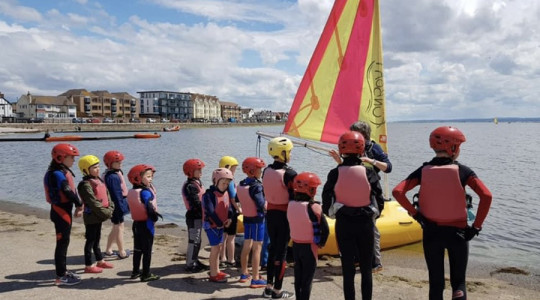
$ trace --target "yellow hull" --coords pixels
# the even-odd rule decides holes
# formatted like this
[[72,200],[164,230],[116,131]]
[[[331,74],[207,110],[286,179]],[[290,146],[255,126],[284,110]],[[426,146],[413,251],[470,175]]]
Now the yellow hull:
[[[420,241],[422,238],[422,230],[420,226],[413,218],[408,215],[407,211],[400,206],[398,202],[395,201],[385,202],[385,209],[384,209],[381,217],[377,220],[376,225],[381,235],[381,249],[386,249],[409,244]],[[338,255],[339,253],[334,229],[335,225],[335,220],[328,218],[327,219],[330,229],[330,235],[326,244],[322,249],[319,249],[319,254]],[[242,221],[242,216],[238,216],[237,233],[243,233],[244,229]]]

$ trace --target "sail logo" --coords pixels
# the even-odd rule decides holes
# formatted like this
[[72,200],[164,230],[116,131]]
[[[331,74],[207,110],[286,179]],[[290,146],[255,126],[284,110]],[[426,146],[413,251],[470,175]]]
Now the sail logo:
[[381,126],[385,125],[385,105],[384,107],[385,99],[384,87],[383,70],[383,64],[379,62],[372,61],[367,70],[367,79],[368,87],[370,91],[370,96],[366,110],[368,118],[371,124],[375,125],[377,128]]

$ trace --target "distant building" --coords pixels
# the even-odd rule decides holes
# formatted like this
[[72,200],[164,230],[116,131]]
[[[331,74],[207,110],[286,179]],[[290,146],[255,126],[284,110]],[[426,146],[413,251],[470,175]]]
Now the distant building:
[[241,120],[242,118],[242,111],[241,107],[237,104],[232,102],[222,102],[224,101],[220,102],[221,106],[221,116],[224,121],[237,122]]
[[90,92],[85,89],[71,89],[61,94],[60,96],[65,96],[72,100],[77,105],[77,117],[113,117],[138,118],[139,108],[137,98],[125,92],[111,93],[107,91],[94,91]]
[[255,113],[253,117],[257,122],[274,122],[276,119],[276,117],[275,113],[269,110],[265,110],[256,112]]
[[242,120],[249,120],[253,118],[254,114],[254,110],[251,108],[244,108],[242,109],[241,110],[241,115]]
[[140,100],[141,114],[150,117],[154,117],[158,116],[167,119],[174,119],[182,121],[190,121],[193,117],[193,94],[184,92],[160,91],[142,91],[137,92],[140,96]]
[[13,111],[12,105],[9,101],[4,98],[4,94],[2,93],[0,93],[0,120],[4,118],[10,118],[14,116]]
[[49,119],[57,118],[58,119],[63,119],[74,118],[76,115],[76,105],[67,96],[37,96],[31,95],[29,91],[27,94],[20,97],[17,103],[17,113],[22,117],[26,118]]
[[222,120],[221,115],[221,106],[219,100],[216,96],[212,96],[199,94],[193,94],[193,117],[194,121],[207,121],[216,122]]

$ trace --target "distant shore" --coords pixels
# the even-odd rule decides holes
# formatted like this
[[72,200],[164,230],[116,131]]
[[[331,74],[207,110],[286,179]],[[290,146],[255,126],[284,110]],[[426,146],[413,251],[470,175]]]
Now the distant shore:
[[[172,224],[157,223],[151,271],[163,277],[159,280],[146,284],[129,278],[132,260],[112,260],[115,268],[99,274],[82,274],[84,266],[83,252],[84,240],[84,226],[80,219],[75,219],[68,254],[68,268],[80,274],[83,279],[82,283],[73,287],[59,288],[53,285],[54,273],[53,257],[54,249],[54,226],[48,219],[49,211],[0,200],[0,222],[1,226],[0,261],[2,268],[2,280],[0,284],[0,294],[3,298],[68,299],[93,299],[104,297],[111,299],[136,299],[152,294],[151,298],[210,299],[258,299],[262,293],[262,289],[251,289],[245,284],[238,282],[239,271],[234,267],[223,270],[233,275],[227,284],[209,283],[205,273],[186,273],[183,268],[185,263],[186,235],[185,228]],[[406,299],[427,299],[428,291],[427,270],[418,244],[382,252],[384,269],[373,276],[373,298],[385,300]],[[540,299],[540,275],[526,270],[475,263],[472,256],[468,272],[468,295],[472,299]],[[313,285],[312,299],[341,299],[343,294],[340,262],[338,257],[320,257]],[[284,289],[293,291],[293,267],[286,269]],[[103,251],[110,228],[110,222],[105,222],[102,232],[101,246]],[[128,248],[133,249],[130,225],[126,224],[125,240]],[[204,238],[201,259],[206,261],[209,255],[207,243]],[[360,274],[357,274],[355,281],[357,295],[360,295]],[[444,299],[450,299],[449,282],[447,282]]]

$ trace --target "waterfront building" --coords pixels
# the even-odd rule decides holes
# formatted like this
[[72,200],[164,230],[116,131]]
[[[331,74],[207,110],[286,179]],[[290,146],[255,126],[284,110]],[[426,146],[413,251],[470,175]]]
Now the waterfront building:
[[232,102],[226,102],[222,101],[220,102],[221,106],[221,116],[224,121],[235,122],[239,122],[242,118],[242,111],[241,107],[237,104]]
[[110,93],[105,90],[88,92],[86,89],[71,89],[61,94],[60,96],[65,96],[71,99],[77,106],[77,117],[99,117],[122,118],[138,118],[139,112],[139,104],[136,97],[132,96],[126,92]]
[[54,119],[68,119],[76,117],[76,105],[67,96],[39,96],[31,95],[29,91],[27,94],[20,97],[17,103],[17,112],[21,117],[41,120]]
[[152,117],[159,117],[163,119],[185,121],[190,121],[193,117],[193,102],[192,100],[193,94],[184,92],[160,91],[141,91],[136,93],[140,94],[140,102],[141,116]]
[[221,111],[221,106],[219,100],[216,96],[205,95],[201,94],[192,94],[193,104],[193,121],[210,122],[222,122]]
[[14,116],[13,113],[12,105],[9,101],[4,98],[4,94],[2,93],[0,93],[0,120],[2,120],[5,118],[11,118]]

